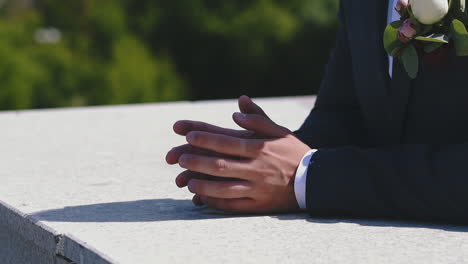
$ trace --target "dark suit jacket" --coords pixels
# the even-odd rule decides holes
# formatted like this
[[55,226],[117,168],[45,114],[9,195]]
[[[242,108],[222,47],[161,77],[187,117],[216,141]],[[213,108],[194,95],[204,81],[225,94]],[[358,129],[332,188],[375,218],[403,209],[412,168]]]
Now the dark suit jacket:
[[388,58],[383,46],[382,39],[386,21],[388,0],[341,0],[339,16],[342,26],[338,33],[336,47],[332,55],[314,108],[303,125],[296,133],[298,137],[312,147],[318,149],[309,166],[307,182],[307,208],[312,215],[393,218],[468,223],[468,57],[457,57],[451,52],[448,65],[442,69],[436,69],[426,64],[422,65],[417,79],[410,81],[399,62],[395,61],[393,79],[388,76]]

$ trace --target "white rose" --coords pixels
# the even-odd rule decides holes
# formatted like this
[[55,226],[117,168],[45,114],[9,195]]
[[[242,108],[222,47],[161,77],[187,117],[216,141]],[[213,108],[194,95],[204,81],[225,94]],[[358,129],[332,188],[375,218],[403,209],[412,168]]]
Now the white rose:
[[431,25],[440,21],[447,15],[449,8],[448,4],[448,0],[410,0],[410,3],[413,13],[417,20],[423,24]]

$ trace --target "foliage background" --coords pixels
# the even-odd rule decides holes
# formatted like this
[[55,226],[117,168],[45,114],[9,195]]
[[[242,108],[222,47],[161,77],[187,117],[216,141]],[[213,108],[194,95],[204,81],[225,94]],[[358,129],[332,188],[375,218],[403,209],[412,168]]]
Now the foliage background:
[[317,91],[329,53],[334,41],[338,0],[97,0],[0,0],[0,109],[17,109],[169,101],[230,98],[245,94],[253,96],[274,96],[312,94]]

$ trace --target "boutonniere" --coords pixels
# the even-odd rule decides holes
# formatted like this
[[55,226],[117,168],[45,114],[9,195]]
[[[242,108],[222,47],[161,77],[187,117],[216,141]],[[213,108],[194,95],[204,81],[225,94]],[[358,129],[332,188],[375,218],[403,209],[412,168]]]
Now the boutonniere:
[[395,58],[399,58],[410,78],[416,78],[419,70],[420,58],[423,56],[428,56],[438,53],[441,49],[449,47],[454,47],[457,56],[468,56],[468,33],[467,29],[468,21],[468,13],[465,7],[465,0],[399,0],[395,8],[400,15],[402,19],[393,22],[386,27],[384,35],[384,46],[387,52]]

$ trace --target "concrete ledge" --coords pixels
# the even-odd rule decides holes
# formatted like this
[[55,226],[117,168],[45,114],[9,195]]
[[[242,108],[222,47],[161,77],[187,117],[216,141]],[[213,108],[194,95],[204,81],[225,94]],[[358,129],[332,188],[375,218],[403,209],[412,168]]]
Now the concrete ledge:
[[56,245],[59,239],[59,235],[54,231],[50,228],[41,223],[38,223],[37,220],[31,219],[28,215],[23,213],[8,205],[4,202],[0,200],[0,226],[8,227],[9,231],[19,236],[23,239],[32,243],[39,248],[40,248],[47,252],[54,253],[56,248]]
[[68,259],[76,263],[88,263],[99,264],[118,263],[113,260],[87,243],[78,239],[69,234],[67,235],[63,235],[57,245],[57,254],[60,256],[64,256]]
[[24,240],[22,237],[17,234],[10,231],[8,227],[2,226],[0,224],[0,263],[12,264],[21,263],[55,263],[56,256],[45,251],[39,247],[31,241]]
[[[207,121],[221,126],[235,128],[230,115],[238,109],[235,100],[201,102],[181,102],[177,103],[10,112],[0,112],[0,145],[2,149],[0,153],[0,208],[0,263],[130,263],[385,263],[468,263],[468,227],[405,222],[340,219],[315,219],[305,214],[283,215],[231,215],[203,208],[195,208],[191,203],[191,194],[174,186],[174,177],[183,170],[176,166],[168,166],[163,159],[171,147],[185,143],[184,138],[173,134],[171,127],[177,119],[190,119]],[[314,97],[256,99],[273,120],[291,129],[298,128],[314,104]]]
[[99,264],[116,263],[114,261],[85,243],[69,235],[64,235],[60,234],[29,216],[0,201],[0,249],[1,263],[13,264],[24,263],[46,264],[51,263],[62,264],[79,263],[94,263]]

